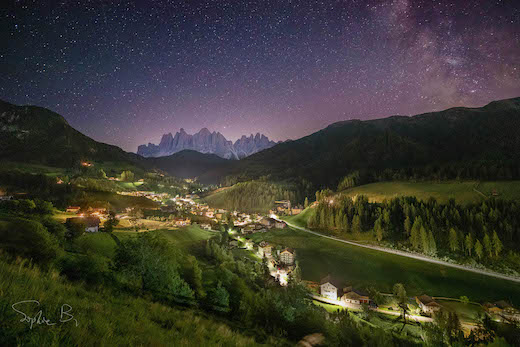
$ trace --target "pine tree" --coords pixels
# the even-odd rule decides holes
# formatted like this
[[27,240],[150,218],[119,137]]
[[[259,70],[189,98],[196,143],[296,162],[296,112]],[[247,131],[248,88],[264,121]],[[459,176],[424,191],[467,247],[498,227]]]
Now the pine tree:
[[404,228],[407,235],[410,235],[411,233],[412,226],[411,221],[409,216],[407,216],[404,222]]
[[345,213],[343,216],[342,225],[343,230],[348,233],[349,231],[350,233],[350,225],[348,217]]
[[419,216],[414,219],[414,222],[412,227],[412,231],[415,230],[419,236],[420,234],[420,230],[423,225],[423,223],[421,217]]
[[483,254],[483,247],[479,240],[477,240],[474,247],[475,248],[475,252],[479,260],[482,258]]
[[384,229],[383,229],[381,217],[379,217],[376,221],[374,226],[374,230],[376,237],[377,241],[381,242],[383,240],[384,234]]
[[359,215],[357,214],[353,217],[352,228],[353,233],[357,234],[358,235],[361,233],[362,229],[361,223],[361,219]]
[[429,253],[429,244],[428,235],[426,229],[423,227],[421,227],[420,231],[420,235],[422,250],[423,253]]
[[437,253],[437,248],[434,236],[431,230],[428,234],[428,253],[431,255],[435,256]]
[[483,239],[483,245],[487,255],[492,258],[493,250],[490,237],[489,236],[486,232],[485,235]]
[[459,245],[457,233],[455,229],[451,228],[449,231],[449,245],[450,249],[452,252],[456,252],[459,248]]
[[493,233],[493,249],[496,257],[498,257],[503,248],[503,245],[501,241],[496,232],[495,230]]
[[420,230],[415,229],[417,228],[412,228],[411,232],[410,241],[412,245],[412,248],[416,250],[419,250],[421,241],[420,236]]
[[472,254],[473,244],[473,239],[471,233],[468,233],[465,238],[465,245],[466,249],[469,254],[470,258]]

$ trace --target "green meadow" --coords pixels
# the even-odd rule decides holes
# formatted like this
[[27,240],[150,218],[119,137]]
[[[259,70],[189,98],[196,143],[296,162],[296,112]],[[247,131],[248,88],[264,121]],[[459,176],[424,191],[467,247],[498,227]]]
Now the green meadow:
[[[195,225],[175,229],[168,229],[149,231],[152,233],[159,233],[168,241],[185,250],[193,250],[202,245],[204,241],[212,237],[213,233],[200,228]],[[84,234],[76,240],[75,245],[80,253],[86,253],[90,251],[108,258],[112,258],[115,252],[116,244],[113,238],[108,233],[91,233],[89,234]],[[138,232],[130,231],[114,231],[113,233],[118,239],[122,240],[137,236]]]
[[[105,287],[89,288],[79,283],[68,282],[53,271],[44,273],[36,268],[28,268],[25,260],[17,264],[10,264],[0,261],[0,318],[2,325],[0,336],[3,345],[50,346],[197,346],[209,345],[230,346],[253,346],[257,344],[254,339],[237,332],[223,320],[216,319],[198,310],[172,307],[121,292],[115,292]],[[10,305],[29,299],[40,302],[39,308],[47,319],[57,325],[34,325],[31,330],[27,322],[21,322],[21,314],[14,311]],[[77,321],[60,322],[60,309],[63,305],[71,305],[73,318]],[[28,304],[21,304],[20,309],[33,317],[37,311]],[[268,338],[267,345],[285,345],[284,341]]]
[[512,281],[502,280],[491,277],[427,262],[345,244],[301,231],[286,228],[282,230],[253,234],[252,239],[257,242],[262,240],[296,249],[296,256],[302,270],[303,280],[317,281],[329,274],[348,284],[361,288],[373,286],[380,291],[388,293],[392,291],[393,283],[403,283],[409,295],[419,295],[425,293],[432,296],[452,297],[457,298],[464,295],[469,297],[473,301],[495,301],[503,299],[520,305],[520,284]]
[[493,196],[493,191],[496,191],[497,197],[505,199],[520,199],[520,181],[503,181],[483,182],[471,181],[417,182],[391,181],[393,182],[382,182],[363,185],[342,191],[341,193],[353,197],[360,195],[367,196],[370,202],[380,202],[386,199],[407,196],[414,196],[421,200],[426,200],[432,197],[441,203],[446,202],[452,198],[461,203],[477,202],[488,197]]

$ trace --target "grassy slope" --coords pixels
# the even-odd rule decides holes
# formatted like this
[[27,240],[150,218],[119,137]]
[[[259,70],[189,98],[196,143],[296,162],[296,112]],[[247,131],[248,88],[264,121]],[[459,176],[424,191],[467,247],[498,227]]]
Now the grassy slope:
[[115,208],[118,210],[123,209],[127,207],[150,208],[154,208],[158,206],[157,203],[145,197],[139,197],[124,195],[120,195],[115,193],[107,192],[89,192],[88,195],[90,203],[89,206],[94,207],[99,207],[103,206],[107,202],[111,204]]
[[290,229],[253,235],[253,239],[258,242],[262,239],[285,246],[294,248],[305,280],[318,281],[329,273],[345,282],[359,287],[372,286],[384,292],[390,292],[394,283],[400,282],[404,284],[410,295],[417,295],[425,293],[436,296],[458,297],[464,295],[468,296],[471,300],[482,301],[493,301],[505,299],[520,305],[520,284],[484,276],[469,272],[399,256],[366,249],[323,238],[307,233]]
[[516,199],[520,198],[520,181],[508,181],[486,182],[479,183],[475,181],[467,181],[463,182],[453,181],[445,182],[383,182],[364,185],[349,189],[341,192],[350,196],[364,195],[368,197],[370,201],[380,202],[385,199],[404,196],[414,196],[421,200],[426,200],[431,197],[435,198],[440,202],[445,202],[452,198],[461,203],[476,202],[480,201],[485,197],[481,194],[473,189],[476,189],[485,195],[490,196],[493,189],[497,190],[499,197],[509,199]]
[[[181,248],[188,248],[198,244],[202,241],[211,238],[214,234],[195,225],[185,227],[173,230],[163,230],[149,231],[162,234],[167,240],[173,243]],[[129,237],[135,237],[138,233],[131,231],[115,231],[114,233],[118,238],[122,240]],[[97,233],[95,237],[101,238],[101,234]],[[115,244],[112,245],[115,247]]]
[[[36,269],[29,269],[14,265],[9,265],[1,261],[0,266],[0,320],[2,324],[0,331],[0,345],[60,346],[77,345],[86,346],[113,345],[195,346],[214,345],[247,346],[256,345],[254,340],[233,331],[224,323],[191,309],[178,309],[123,294],[115,294],[101,288],[89,290],[78,284],[72,284],[62,279],[55,273],[42,273]],[[62,323],[52,326],[34,326],[31,331],[26,323],[20,322],[21,315],[16,313],[11,307],[12,304],[29,299],[38,300],[45,316],[53,321],[58,321],[60,307],[64,304],[72,305],[74,317],[79,321],[76,327],[72,322]],[[24,309],[27,314],[36,315],[36,310]],[[274,344],[280,341],[269,341]]]
[[301,227],[307,227],[307,222],[310,217],[315,211],[315,209],[309,207],[304,210],[299,214],[298,215],[285,217],[283,218],[291,223]]

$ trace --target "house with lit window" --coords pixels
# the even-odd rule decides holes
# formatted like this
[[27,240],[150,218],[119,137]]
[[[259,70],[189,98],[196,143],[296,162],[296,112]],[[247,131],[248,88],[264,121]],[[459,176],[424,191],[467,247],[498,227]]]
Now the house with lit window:
[[99,231],[100,219],[97,217],[74,217],[72,218],[67,218],[66,223],[69,224],[83,225],[85,229],[85,232],[97,232]]
[[258,252],[261,258],[262,257],[271,257],[272,246],[266,242],[264,241],[262,241],[258,246]]
[[435,301],[432,297],[425,294],[416,297],[416,301],[418,305],[423,312],[428,314],[432,314],[439,311],[442,307],[442,306]]
[[294,262],[295,255],[294,250],[289,248],[286,248],[280,252],[279,257],[281,263],[285,265],[292,265]]
[[355,304],[361,305],[359,304],[369,304],[370,300],[369,295],[359,290],[353,289],[351,285],[347,287],[343,288],[343,295],[340,299],[346,303]]
[[320,281],[320,293],[322,297],[327,298],[333,300],[338,300],[338,297],[340,297],[342,293],[341,292],[341,282],[336,279],[332,278],[330,275],[328,275]]

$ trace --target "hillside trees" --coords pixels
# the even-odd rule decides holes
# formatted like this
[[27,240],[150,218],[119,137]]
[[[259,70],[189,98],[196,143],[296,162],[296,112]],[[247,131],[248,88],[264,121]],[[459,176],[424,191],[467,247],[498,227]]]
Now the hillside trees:
[[520,204],[513,201],[497,200],[492,199],[479,203],[459,205],[452,200],[442,204],[432,198],[427,201],[420,201],[412,197],[396,198],[379,203],[370,203],[365,196],[358,196],[355,200],[348,196],[341,194],[334,195],[329,191],[319,191],[316,195],[319,200],[307,222],[309,227],[323,231],[356,238],[371,237],[375,240],[403,245],[421,253],[432,256],[445,255],[456,257],[475,257],[482,262],[493,264],[492,260],[507,257],[511,260],[514,266],[520,267],[514,255],[520,251]]
[[271,208],[276,200],[289,200],[295,204],[304,200],[303,196],[295,190],[289,185],[271,183],[263,181],[252,181],[237,184],[222,191],[214,193],[205,199],[213,206],[230,210],[238,210],[248,212],[266,212]]

